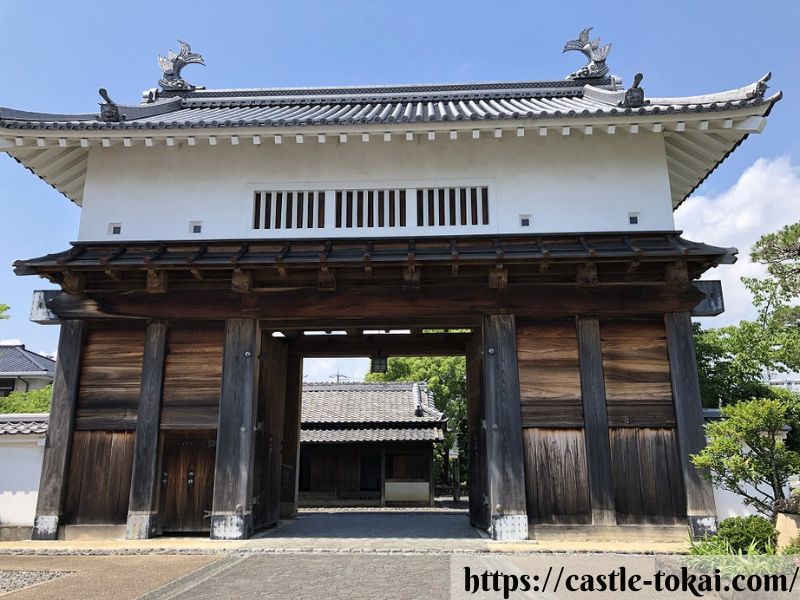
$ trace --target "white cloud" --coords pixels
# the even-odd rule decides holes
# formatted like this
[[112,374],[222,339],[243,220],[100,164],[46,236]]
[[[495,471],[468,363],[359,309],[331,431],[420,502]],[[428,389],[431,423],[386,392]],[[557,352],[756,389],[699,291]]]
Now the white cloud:
[[22,345],[22,341],[20,339],[12,338],[10,339],[0,339],[0,345]]
[[800,167],[793,165],[787,156],[774,159],[759,159],[745,171],[733,186],[717,195],[690,197],[675,213],[676,228],[683,230],[687,239],[719,246],[733,246],[739,249],[738,261],[733,265],[721,265],[705,274],[703,279],[721,279],[726,310],[718,317],[701,320],[706,327],[717,327],[755,318],[751,296],[739,279],[744,276],[762,276],[766,268],[750,261],[749,255],[751,246],[763,234],[775,231],[787,224],[800,220]]

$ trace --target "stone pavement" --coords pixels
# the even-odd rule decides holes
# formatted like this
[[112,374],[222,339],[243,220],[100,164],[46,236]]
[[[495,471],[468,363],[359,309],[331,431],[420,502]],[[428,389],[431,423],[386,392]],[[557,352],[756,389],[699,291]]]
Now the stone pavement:
[[390,555],[385,554],[367,555],[341,554],[330,555],[310,554],[287,554],[283,555],[248,555],[232,561],[205,578],[201,570],[182,580],[145,596],[142,600],[168,599],[183,600],[239,599],[312,600],[330,599],[365,600],[436,600],[449,598],[450,565],[448,556]]
[[69,575],[9,594],[13,600],[38,599],[172,598],[199,600],[207,598],[384,598],[391,599],[447,597],[448,562],[452,557],[529,556],[551,552],[662,553],[686,552],[689,542],[618,541],[590,542],[544,541],[496,542],[471,526],[463,510],[423,510],[386,511],[323,510],[301,511],[297,518],[260,533],[252,540],[221,542],[202,536],[130,541],[125,540],[30,542],[0,542],[0,570],[39,571],[69,571]]
[[55,571],[66,571],[70,573],[57,579],[10,593],[6,597],[16,600],[69,600],[73,599],[90,600],[124,600],[133,599],[173,580],[219,559],[219,555],[191,556],[0,556],[0,570]]

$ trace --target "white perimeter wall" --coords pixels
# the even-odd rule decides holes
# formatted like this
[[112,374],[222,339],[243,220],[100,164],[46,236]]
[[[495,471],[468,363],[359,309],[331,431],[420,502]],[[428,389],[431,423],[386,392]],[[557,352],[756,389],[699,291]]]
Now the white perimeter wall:
[[5,435],[0,437],[0,526],[32,526],[35,513],[44,447],[45,435]]
[[[279,146],[266,136],[257,147],[244,135],[235,147],[227,137],[218,137],[216,147],[199,137],[196,145],[112,147],[91,149],[79,236],[79,240],[115,240],[220,239],[281,237],[287,233],[252,229],[253,190],[263,189],[321,189],[371,187],[415,187],[488,185],[493,206],[489,227],[470,231],[442,228],[386,232],[382,235],[404,235],[466,233],[529,233],[672,230],[673,222],[663,136],[651,133],[584,134],[574,131],[567,137],[553,131],[543,137],[529,129],[523,138],[506,131],[502,139],[494,139],[491,132],[482,132],[481,140],[472,140],[470,132],[460,131],[458,141],[449,141],[447,133],[438,132],[436,141],[428,141],[423,132],[411,143],[396,133],[390,143],[377,134],[364,143],[359,135],[350,135],[346,144],[331,135],[320,145],[316,136],[306,135],[302,145],[287,135]],[[308,237],[359,236],[355,229],[306,230]],[[408,223],[416,225],[416,198],[408,198]],[[190,234],[190,221],[203,221],[202,235]],[[520,228],[520,214],[532,214],[532,228]],[[109,223],[122,223],[122,235],[109,235]],[[639,212],[639,225],[629,226],[628,212]],[[329,205],[326,222],[333,224],[334,213]],[[291,230],[290,237],[298,237],[299,230]]]
[[19,391],[22,392],[38,390],[52,383],[52,379],[28,377],[16,378],[15,383],[15,391]]

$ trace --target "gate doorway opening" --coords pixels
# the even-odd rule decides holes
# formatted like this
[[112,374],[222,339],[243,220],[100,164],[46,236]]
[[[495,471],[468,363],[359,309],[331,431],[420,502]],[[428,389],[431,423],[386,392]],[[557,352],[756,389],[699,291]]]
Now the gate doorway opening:
[[[466,362],[469,341],[477,334],[472,327],[449,330],[328,330],[267,332],[267,345],[280,344],[287,348],[287,369],[293,381],[287,380],[283,435],[279,447],[273,439],[270,448],[279,449],[281,458],[281,520],[298,519],[281,525],[280,531],[301,537],[318,528],[318,535],[337,537],[340,524],[349,523],[346,530],[384,537],[402,537],[395,524],[412,537],[442,537],[448,531],[460,530],[458,537],[475,537],[465,500],[454,504],[448,451],[454,440],[461,438],[463,489],[470,489],[467,423],[459,424],[457,419],[467,413],[468,390],[478,384],[476,373],[467,373]],[[418,373],[391,380],[392,374],[364,379],[376,362],[375,358],[408,361],[420,358],[460,361],[461,388],[453,402],[462,404],[460,414],[444,414],[436,409],[434,395]],[[338,359],[361,357],[360,365],[344,374],[336,368]],[[423,521],[440,523],[432,531]]]

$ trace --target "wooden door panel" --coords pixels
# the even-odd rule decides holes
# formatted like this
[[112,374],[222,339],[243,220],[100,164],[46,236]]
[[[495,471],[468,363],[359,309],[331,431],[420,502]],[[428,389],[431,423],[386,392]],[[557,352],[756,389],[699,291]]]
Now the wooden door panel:
[[195,532],[208,531],[210,526],[206,516],[212,509],[216,436],[213,430],[204,431],[162,431],[162,455],[160,475],[161,479],[159,519],[159,530],[171,532]]

